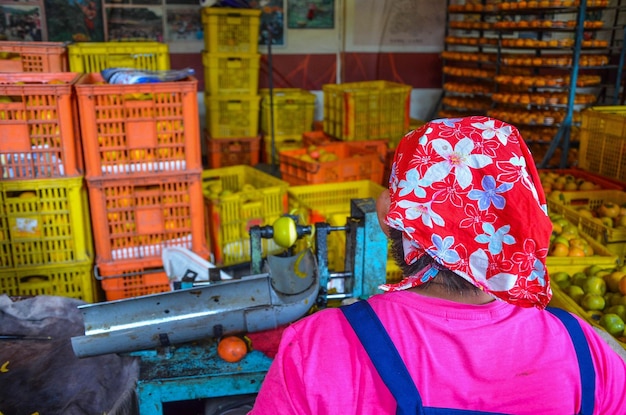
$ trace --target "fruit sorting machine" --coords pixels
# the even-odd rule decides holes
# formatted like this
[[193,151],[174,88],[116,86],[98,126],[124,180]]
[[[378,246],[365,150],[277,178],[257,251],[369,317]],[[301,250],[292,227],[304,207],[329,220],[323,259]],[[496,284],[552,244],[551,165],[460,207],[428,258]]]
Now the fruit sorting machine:
[[[387,240],[379,225],[373,198],[351,200],[350,213],[344,226],[331,226],[325,222],[301,226],[294,217],[279,229],[274,226],[255,226],[250,229],[251,258],[249,275],[238,277],[228,273],[227,267],[220,269],[183,249],[170,248],[164,252],[164,267],[176,289],[169,292],[108,302],[83,305],[79,307],[84,319],[85,335],[71,338],[75,356],[86,357],[112,353],[129,353],[140,358],[140,372],[136,390],[140,415],[163,414],[163,402],[181,401],[257,393],[272,359],[259,351],[253,350],[237,363],[227,363],[217,356],[215,339],[230,334],[258,332],[279,327],[303,317],[313,306],[326,307],[331,300],[362,299],[378,293],[378,286],[386,281]],[[337,272],[328,268],[328,235],[332,232],[345,232],[345,269]],[[262,238],[272,238],[287,248],[285,255],[262,255]],[[315,254],[309,248],[294,253],[292,245],[305,235],[315,236]],[[328,286],[341,288],[329,291]]]

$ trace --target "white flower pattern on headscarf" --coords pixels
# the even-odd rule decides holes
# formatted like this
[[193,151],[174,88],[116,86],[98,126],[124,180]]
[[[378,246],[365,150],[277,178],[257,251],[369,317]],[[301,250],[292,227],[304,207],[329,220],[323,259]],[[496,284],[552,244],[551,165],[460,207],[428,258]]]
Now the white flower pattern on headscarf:
[[473,141],[468,138],[462,138],[453,148],[448,141],[441,139],[434,139],[431,143],[433,150],[445,160],[430,167],[426,172],[423,179],[426,183],[431,183],[443,180],[449,174],[453,172],[460,187],[464,189],[468,187],[472,180],[472,175],[470,168],[479,169],[493,162],[489,157],[479,154],[471,154],[474,147]]

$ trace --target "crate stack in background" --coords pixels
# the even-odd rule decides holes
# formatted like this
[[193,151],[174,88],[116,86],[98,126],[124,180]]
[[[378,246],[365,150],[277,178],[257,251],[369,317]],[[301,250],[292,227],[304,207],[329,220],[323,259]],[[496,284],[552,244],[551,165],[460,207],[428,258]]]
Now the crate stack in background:
[[303,134],[313,129],[316,96],[308,91],[296,88],[265,88],[260,90],[261,98],[261,130],[263,139],[262,156],[264,162],[270,164],[279,164],[279,151],[298,149],[303,148]]
[[99,72],[92,72],[82,76],[75,86],[79,112],[87,183],[96,257],[96,277],[100,280],[107,301],[170,290],[170,284],[164,271],[161,256],[164,247],[174,246],[187,248],[208,260],[209,254],[205,232],[201,178],[202,171],[196,77],[188,77],[180,81],[128,85],[107,84]]
[[[93,275],[94,254],[79,140],[75,121],[77,118],[73,86],[81,74],[66,72],[45,72],[43,62],[51,62],[50,53],[41,53],[39,59],[33,55],[33,47],[24,46],[18,53],[19,45],[8,42],[22,65],[22,71],[0,72],[0,292],[15,296],[50,295],[71,297],[90,302],[98,301],[97,285]],[[65,54],[54,48],[55,59]],[[56,71],[67,66],[57,61]]]
[[[367,81],[341,84],[326,84],[322,86],[324,97],[324,112],[323,129],[307,131],[302,134],[303,148],[281,152],[279,156],[281,173],[284,179],[293,185],[301,185],[309,183],[322,183],[357,180],[370,180],[387,186],[393,150],[401,138],[410,129],[410,118],[409,114],[411,86],[387,81]],[[325,157],[319,154],[326,153]]]
[[261,55],[258,51],[258,37],[261,11],[257,9],[206,7],[201,9],[201,16],[204,32],[204,49],[202,53],[205,85],[204,100],[206,111],[206,123],[205,142],[207,158],[205,165],[210,168],[217,168],[238,165],[255,165],[259,163],[261,138],[259,134],[259,112],[260,98],[258,88],[260,60]]

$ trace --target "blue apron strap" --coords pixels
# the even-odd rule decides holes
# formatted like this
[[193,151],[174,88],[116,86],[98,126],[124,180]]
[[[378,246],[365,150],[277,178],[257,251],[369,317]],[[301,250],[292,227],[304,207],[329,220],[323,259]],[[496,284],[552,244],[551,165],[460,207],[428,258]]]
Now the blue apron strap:
[[362,300],[340,308],[357,335],[383,381],[397,401],[397,415],[423,415],[422,401],[418,391],[399,353],[377,315],[366,300]]
[[574,345],[577,356],[581,380],[582,390],[582,400],[579,415],[592,415],[594,411],[595,401],[595,371],[587,340],[578,321],[568,312],[562,309],[547,306],[546,310],[550,312],[562,321],[569,333]]

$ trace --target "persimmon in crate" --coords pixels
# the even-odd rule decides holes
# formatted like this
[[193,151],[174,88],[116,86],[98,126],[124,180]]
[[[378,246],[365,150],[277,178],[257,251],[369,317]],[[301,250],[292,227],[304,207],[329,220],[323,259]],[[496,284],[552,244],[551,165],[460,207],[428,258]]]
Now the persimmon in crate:
[[89,73],[80,78],[76,85],[85,163],[87,177],[106,177],[144,175],[148,173],[171,172],[200,169],[202,165],[198,116],[197,79],[189,77],[181,81],[123,85],[117,84],[107,84],[99,73]]
[[77,176],[82,174],[82,165],[78,140],[73,85],[81,75],[74,73],[0,73],[0,180],[20,180]]
[[163,247],[177,246],[186,248],[203,257],[209,258],[205,233],[202,190],[199,171],[183,173],[156,175],[132,178],[106,179],[87,179],[97,263],[103,272],[109,272],[106,266],[120,266],[130,263],[139,263],[144,267],[160,266]]
[[361,180],[370,180],[376,183],[381,183],[383,175],[384,166],[378,153],[370,149],[364,149],[357,144],[341,142],[317,147],[313,149],[311,147],[279,152],[280,170],[283,179],[291,185],[313,184]]

